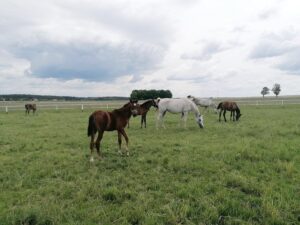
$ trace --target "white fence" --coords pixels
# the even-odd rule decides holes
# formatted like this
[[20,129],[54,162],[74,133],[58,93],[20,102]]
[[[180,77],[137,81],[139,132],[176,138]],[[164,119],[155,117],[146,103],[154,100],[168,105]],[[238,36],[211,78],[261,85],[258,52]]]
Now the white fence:
[[[87,109],[112,109],[119,108],[127,102],[125,101],[103,101],[99,102],[95,101],[83,102],[58,101],[57,102],[45,101],[37,101],[39,102],[34,102],[37,106],[37,110],[51,110],[74,109],[83,111]],[[291,98],[289,99],[251,99],[247,100],[241,99],[234,100],[241,106],[274,106],[295,105],[300,104],[300,98]],[[11,111],[25,110],[25,104],[30,102],[18,101],[0,101],[0,112],[5,112],[7,113]],[[225,99],[213,99],[217,103]]]
[[238,105],[244,105],[255,106],[276,105],[295,105],[300,104],[300,99],[284,99],[280,100],[238,100],[236,101]]
[[58,102],[30,102],[10,101],[4,101],[0,102],[0,112],[6,112],[24,110],[25,112],[25,104],[29,103],[33,103],[36,104],[37,108],[38,111],[43,110],[58,110],[73,109],[77,109],[83,111],[86,109],[112,109],[120,107],[126,103],[125,101],[123,102],[119,101],[113,102],[115,101],[107,102],[64,102],[66,101]]

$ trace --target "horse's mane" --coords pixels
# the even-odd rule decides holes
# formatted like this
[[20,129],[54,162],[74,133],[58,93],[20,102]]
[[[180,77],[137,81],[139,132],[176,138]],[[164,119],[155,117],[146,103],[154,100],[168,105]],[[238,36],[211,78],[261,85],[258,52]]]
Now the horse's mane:
[[147,109],[151,109],[150,108],[152,105],[153,99],[149,100],[146,101],[142,104],[140,106]]
[[198,117],[198,115],[202,115],[201,114],[196,104],[191,100],[187,98],[187,100],[191,103],[193,110],[196,116],[197,115]]
[[131,116],[130,105],[130,103],[131,102],[127,103],[120,108],[116,109],[113,110],[112,113],[121,114],[125,112],[130,113]]

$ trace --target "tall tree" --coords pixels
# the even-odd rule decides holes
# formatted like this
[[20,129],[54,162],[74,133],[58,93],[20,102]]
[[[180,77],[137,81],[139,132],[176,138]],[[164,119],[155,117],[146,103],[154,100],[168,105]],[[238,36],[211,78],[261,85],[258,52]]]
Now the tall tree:
[[270,90],[268,87],[263,87],[261,93],[263,95],[263,99],[265,95],[269,94]]
[[276,96],[277,98],[281,90],[280,84],[276,83],[275,83],[272,89],[273,92]]

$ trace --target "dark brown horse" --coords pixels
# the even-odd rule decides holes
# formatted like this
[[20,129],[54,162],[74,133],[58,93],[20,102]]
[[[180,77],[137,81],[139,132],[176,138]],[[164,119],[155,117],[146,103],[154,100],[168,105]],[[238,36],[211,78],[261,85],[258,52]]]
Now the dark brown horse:
[[37,109],[36,104],[25,104],[25,114],[29,114],[31,109],[32,110],[34,115],[36,110]]
[[[111,112],[101,111],[102,110],[96,111],[90,115],[87,133],[91,138],[90,144],[91,156],[90,161],[94,161],[93,156],[94,147],[96,144],[96,147],[99,158],[101,158],[100,149],[100,143],[102,139],[104,131],[112,131],[117,130],[118,136],[119,151],[121,154],[121,147],[122,141],[121,134],[125,138],[126,144],[126,152],[129,156],[128,145],[128,137],[124,129],[128,122],[131,115],[136,115],[138,112],[138,104],[130,99],[130,102],[122,107],[123,108],[116,109]],[[94,143],[95,136],[98,131],[98,137]]]
[[[130,102],[127,103],[122,106],[125,107],[126,107],[132,103],[136,103],[139,101],[137,100],[132,100],[131,98]],[[127,128],[129,128],[129,121],[128,119]],[[137,115],[133,115],[134,118],[136,116],[140,114],[136,114]],[[138,113],[139,110],[137,108],[137,113]],[[130,117],[129,120],[131,117],[130,115]]]
[[[221,115],[223,110],[223,115],[225,122],[227,121],[225,115],[227,110],[231,112],[230,119],[230,121],[233,116],[233,121],[238,121],[242,114],[241,113],[239,108],[236,103],[236,102],[225,101],[220,103],[219,104],[217,108],[219,111],[220,109],[219,116],[219,121],[221,121]],[[235,114],[236,112],[236,116]]]
[[145,129],[146,127],[146,118],[147,114],[151,107],[151,106],[155,106],[153,107],[157,108],[157,104],[156,103],[152,98],[151,100],[149,100],[140,105],[139,109],[138,110],[138,115],[141,115],[141,129],[143,126],[143,122],[144,124]]

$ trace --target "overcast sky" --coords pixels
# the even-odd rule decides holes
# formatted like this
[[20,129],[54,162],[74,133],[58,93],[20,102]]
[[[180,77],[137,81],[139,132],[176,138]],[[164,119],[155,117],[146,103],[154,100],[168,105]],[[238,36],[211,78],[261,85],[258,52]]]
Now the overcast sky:
[[108,1],[92,0],[62,0],[44,1],[28,0],[0,0],[0,94],[10,94],[14,93],[83,96],[128,96],[133,89],[170,89],[175,97],[191,95],[207,97],[234,96],[258,96],[263,86],[272,87],[274,83],[280,83],[282,87],[282,95],[300,94],[300,0],[228,0],[224,1],[214,0],[112,0]]

